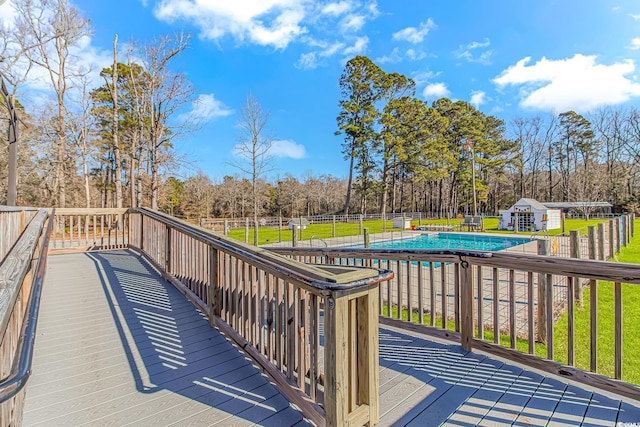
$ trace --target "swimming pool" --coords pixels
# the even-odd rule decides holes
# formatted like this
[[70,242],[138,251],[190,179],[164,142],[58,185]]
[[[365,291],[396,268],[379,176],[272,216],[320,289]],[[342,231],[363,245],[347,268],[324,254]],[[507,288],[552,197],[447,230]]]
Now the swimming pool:
[[450,233],[438,233],[436,234],[425,234],[409,239],[396,240],[375,242],[370,244],[370,248],[389,249],[458,249],[488,251],[498,251],[529,242],[531,238],[504,237],[500,236],[472,234]]

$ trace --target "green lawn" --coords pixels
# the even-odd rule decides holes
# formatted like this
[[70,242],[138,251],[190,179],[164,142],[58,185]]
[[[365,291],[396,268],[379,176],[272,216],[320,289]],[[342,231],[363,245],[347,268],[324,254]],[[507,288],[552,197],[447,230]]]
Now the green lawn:
[[[259,245],[292,240],[292,231],[285,228],[280,231],[276,228],[261,227],[258,232],[259,238]],[[302,233],[301,240],[307,240],[313,237],[324,239],[334,237],[331,223],[324,224],[310,224]],[[340,222],[335,224],[335,237],[357,236],[361,234],[361,228],[359,222],[352,222],[348,223]],[[587,234],[587,227],[607,220],[599,220],[567,219],[565,223],[565,234],[572,230],[578,230],[581,234]],[[412,219],[411,224],[417,226],[421,224],[442,225],[450,225],[457,226],[461,223],[461,219],[428,219],[420,221]],[[485,218],[484,223],[485,233],[516,234],[512,231],[498,230],[498,218]],[[383,232],[383,224],[382,220],[363,221],[363,228],[368,228],[370,233],[374,234]],[[245,241],[245,229],[239,228],[230,230],[229,236],[237,240]],[[385,230],[390,231],[399,231],[392,228],[392,221],[387,220]],[[562,233],[561,229],[549,230],[549,235],[558,235]],[[250,227],[248,243],[252,243],[254,230]],[[518,235],[531,235],[531,232],[519,232]]]
[[[622,380],[636,384],[640,384],[640,335],[638,329],[640,322],[640,285],[627,284],[622,286],[623,312],[623,363]],[[600,282],[598,286],[598,349],[597,372],[613,377],[614,355],[614,303],[613,284],[609,282]],[[590,298],[589,288],[587,287],[584,294],[584,308],[577,308],[575,315],[575,330],[576,366],[588,370],[590,366],[590,314],[589,310]],[[567,345],[567,317],[566,312],[556,324],[555,338],[557,359],[566,363]],[[625,248],[621,248],[621,252],[617,257],[616,261],[636,264],[640,263],[640,239],[636,235]],[[640,225],[640,221],[636,220],[635,224],[636,230]]]
[[[627,284],[622,286],[623,302],[623,361],[622,380],[635,384],[640,384],[640,335],[637,331],[640,320],[640,285]],[[614,305],[613,284],[609,282],[598,282],[598,349],[597,372],[613,378],[614,356]],[[588,371],[590,367],[590,289],[586,287],[584,293],[584,303],[583,308],[576,307],[574,344],[575,366]],[[554,360],[566,364],[568,355],[567,340],[568,317],[566,311],[556,323],[554,329]],[[617,255],[615,261],[639,264],[640,260],[640,238],[636,237],[632,238],[628,246],[621,248],[621,253]],[[528,341],[517,338],[516,347],[520,352],[528,352]],[[546,345],[536,343],[534,351],[536,355],[546,358]],[[510,347],[510,339],[508,335],[501,335],[500,344],[505,347]],[[493,342],[493,331],[484,330],[484,339],[489,342]],[[402,320],[408,320],[408,309],[402,309]],[[447,329],[455,330],[455,323],[447,320]],[[424,314],[423,323],[428,325],[430,321],[430,314]],[[397,306],[392,306],[392,317],[397,319]],[[411,319],[415,323],[419,322],[418,313],[414,312]],[[442,327],[442,318],[438,317],[435,323],[437,327]],[[640,231],[640,220],[636,220],[635,227]],[[387,315],[389,307],[383,306],[383,314]],[[475,337],[479,336],[476,328]]]

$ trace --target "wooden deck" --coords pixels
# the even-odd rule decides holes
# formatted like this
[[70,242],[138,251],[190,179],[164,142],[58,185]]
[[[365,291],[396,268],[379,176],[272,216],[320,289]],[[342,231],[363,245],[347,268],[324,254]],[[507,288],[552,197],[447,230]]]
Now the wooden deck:
[[[146,263],[130,251],[119,251],[51,256],[43,294],[32,377],[28,386],[23,425],[159,426],[244,425],[287,426],[307,424],[302,416],[236,346],[210,326],[200,312]],[[640,422],[640,404],[595,392],[477,353],[463,352],[459,345],[439,342],[392,328],[380,327],[380,382],[381,426],[479,425],[615,425],[619,422]]]

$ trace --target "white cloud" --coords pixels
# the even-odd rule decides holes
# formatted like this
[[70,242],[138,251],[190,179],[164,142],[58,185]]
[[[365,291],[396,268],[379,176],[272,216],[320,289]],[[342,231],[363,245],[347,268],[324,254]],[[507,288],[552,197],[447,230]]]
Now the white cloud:
[[477,41],[473,41],[466,45],[460,45],[457,51],[454,52],[456,58],[461,59],[465,59],[469,62],[480,63],[484,65],[490,65],[492,61],[490,61],[492,54],[492,50],[485,50],[475,57],[474,51],[480,50],[486,48],[490,46],[490,42],[488,38],[485,38],[485,40],[481,42]]
[[640,14],[630,14],[631,17],[635,20],[640,20]]
[[637,50],[640,49],[640,37],[637,37],[631,40],[631,44],[628,48],[633,50]]
[[440,73],[435,73],[431,71],[421,71],[413,74],[412,77],[417,86],[421,86],[425,84],[430,80],[440,75]]
[[419,24],[419,28],[413,27],[408,27],[393,33],[392,38],[395,40],[404,40],[415,44],[422,42],[427,35],[431,29],[435,28],[435,24],[430,17],[426,22]]
[[295,64],[295,67],[301,69],[313,69],[319,66],[318,60],[318,56],[316,52],[311,52],[307,53],[303,53]]
[[366,21],[365,17],[361,15],[349,14],[342,21],[340,25],[341,30],[343,33],[348,32],[356,32],[360,30],[364,25]]
[[295,64],[295,67],[301,69],[313,69],[324,64],[323,58],[329,57],[342,51],[345,47],[344,43],[338,42],[332,44],[320,43],[315,44],[323,49],[313,52],[303,53]]
[[484,103],[485,103],[486,93],[483,91],[473,91],[471,94],[470,103],[476,107],[477,108]]
[[426,86],[423,91],[423,97],[427,99],[432,98],[440,98],[449,96],[450,92],[444,83],[433,83]]
[[389,63],[397,63],[401,61],[402,57],[399,53],[399,48],[395,47],[389,55],[384,55],[380,57],[376,58],[375,62],[378,63],[382,64]]
[[596,57],[577,54],[571,58],[558,60],[549,60],[544,57],[533,65],[526,65],[531,62],[531,57],[526,57],[504,71],[492,81],[500,86],[512,85],[519,87],[521,92],[521,107],[555,111],[573,110],[587,112],[596,107],[623,103],[634,97],[640,96],[640,86],[633,78],[635,67],[634,62],[629,59],[610,65],[596,64]]
[[245,0],[239,1],[217,0],[163,0],[155,7],[154,14],[158,19],[170,22],[180,19],[190,21],[200,29],[200,36],[206,39],[217,40],[228,34],[240,41],[248,41],[261,45],[284,49],[294,39],[308,30],[301,24],[305,16],[305,4],[296,0]]
[[321,9],[321,13],[326,15],[339,16],[351,10],[352,5],[346,1],[342,1],[340,2],[336,2],[330,3],[326,5]]
[[405,56],[411,60],[419,60],[425,58],[426,54],[423,52],[417,52],[413,49],[409,49],[405,52]]
[[220,101],[216,99],[213,93],[209,94],[200,94],[197,99],[193,102],[191,110],[187,113],[180,115],[178,119],[184,121],[207,122],[216,118],[231,115],[233,111]]
[[364,36],[362,37],[358,37],[352,46],[345,48],[343,52],[344,55],[349,56],[357,55],[363,53],[366,49],[369,41],[368,37]]
[[303,159],[306,155],[306,151],[304,146],[295,142],[291,140],[273,140],[268,154],[274,157],[279,157],[297,159]]
[[620,10],[622,8],[618,5],[612,7],[612,11],[616,12]]
[[427,55],[423,52],[417,52],[413,49],[408,49],[404,54],[401,54],[399,48],[395,47],[389,55],[384,55],[380,57],[376,58],[375,62],[380,64],[389,63],[397,63],[401,62],[405,58],[411,61],[413,61],[422,59]]

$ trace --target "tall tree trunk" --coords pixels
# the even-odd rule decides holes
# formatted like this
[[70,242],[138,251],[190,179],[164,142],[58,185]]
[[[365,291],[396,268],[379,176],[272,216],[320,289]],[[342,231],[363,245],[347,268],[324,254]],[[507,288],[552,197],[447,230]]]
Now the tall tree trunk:
[[113,105],[112,118],[112,132],[115,172],[114,180],[116,195],[116,208],[123,208],[122,173],[121,160],[119,144],[119,124],[118,101],[118,92],[117,85],[118,77],[117,46],[118,36],[116,33],[113,43],[113,60],[112,81],[110,91]]
[[[354,163],[354,158],[353,153],[350,157],[349,173],[347,185],[346,197],[345,199],[344,214],[346,217],[349,213],[349,207],[351,200],[351,195],[353,175]],[[353,137],[352,144],[352,148],[355,144],[355,137]]]

